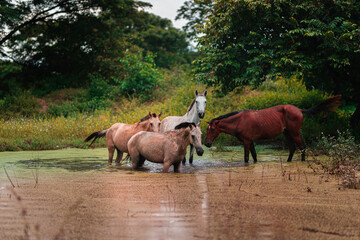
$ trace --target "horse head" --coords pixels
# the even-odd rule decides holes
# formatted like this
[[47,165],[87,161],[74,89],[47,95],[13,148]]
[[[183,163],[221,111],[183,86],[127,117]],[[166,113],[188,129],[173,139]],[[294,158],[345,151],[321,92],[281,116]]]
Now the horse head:
[[219,126],[218,127],[219,120],[213,120],[215,121],[206,122],[210,125],[207,128],[207,135],[205,141],[205,146],[207,147],[211,147],[214,140],[220,133],[221,132]]
[[149,123],[147,131],[154,132],[160,132],[160,120],[161,112],[157,115],[154,113],[149,112],[149,114],[145,117],[143,119],[148,121]]
[[185,135],[185,136],[190,138],[190,144],[194,146],[196,150],[197,154],[197,155],[202,156],[202,155],[204,151],[202,148],[201,138],[202,134],[200,127],[200,122],[197,124],[196,125],[192,122],[183,122],[176,126],[175,129],[185,129],[189,127],[190,129],[190,134]]
[[196,96],[195,100],[197,113],[200,119],[203,119],[205,115],[206,101],[207,90],[206,90],[202,93],[200,93],[196,90],[195,92]]
[[197,127],[192,127],[191,132],[191,138],[190,143],[195,147],[197,155],[200,156],[202,156],[204,152],[203,148],[202,147],[202,140],[201,142],[202,137],[202,133],[200,127],[200,122],[195,126]]

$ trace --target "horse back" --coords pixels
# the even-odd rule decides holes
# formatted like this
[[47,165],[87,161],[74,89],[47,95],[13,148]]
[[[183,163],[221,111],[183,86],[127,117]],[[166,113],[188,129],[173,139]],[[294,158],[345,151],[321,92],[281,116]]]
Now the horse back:
[[182,118],[184,117],[176,116],[169,116],[165,118],[161,121],[160,130],[160,132],[166,132],[166,131],[175,129],[176,126],[182,122]]
[[141,131],[133,136],[129,141],[128,146],[131,155],[134,151],[135,151],[148,160],[152,162],[163,162],[164,158],[164,154],[165,148],[169,147],[167,145],[167,141],[168,142],[166,135],[159,133]]
[[293,129],[297,127],[302,120],[302,114],[300,109],[292,105],[278,105],[270,108],[259,110],[252,110],[246,111],[242,114],[240,122],[240,129],[241,135],[250,140],[265,139],[273,138],[282,133],[286,129],[290,128]]
[[141,129],[137,128],[137,124],[135,124],[116,123],[110,127],[107,132],[106,135],[107,142],[108,146],[111,145],[115,145],[117,149],[123,152],[128,152],[127,144],[131,137],[138,132],[146,129]]

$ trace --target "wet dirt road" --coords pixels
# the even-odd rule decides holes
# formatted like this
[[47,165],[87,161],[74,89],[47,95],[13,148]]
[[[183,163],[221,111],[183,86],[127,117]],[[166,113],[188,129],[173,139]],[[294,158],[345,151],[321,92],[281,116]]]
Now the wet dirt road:
[[325,181],[311,173],[306,164],[296,161],[290,164],[282,164],[278,161],[261,161],[255,165],[244,166],[242,162],[232,163],[222,161],[194,160],[194,167],[187,165],[180,174],[162,174],[160,165],[146,165],[145,171],[135,172],[130,170],[129,166],[115,167],[106,167],[106,159],[84,158],[65,163],[55,158],[26,161],[21,157],[12,161],[6,161],[0,158],[5,167],[15,186],[13,189],[4,171],[0,172],[0,239],[175,239],[360,239],[360,190],[340,189],[337,180]]

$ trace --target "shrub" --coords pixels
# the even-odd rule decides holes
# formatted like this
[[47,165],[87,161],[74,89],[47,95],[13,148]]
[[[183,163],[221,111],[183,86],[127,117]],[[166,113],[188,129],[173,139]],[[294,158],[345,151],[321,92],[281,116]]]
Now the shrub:
[[[319,174],[324,175],[334,175],[338,176],[342,179],[342,183],[345,187],[354,188],[360,188],[360,180],[357,176],[357,173],[360,169],[360,146],[355,142],[355,138],[351,135],[350,131],[342,132],[338,131],[338,136],[322,136],[316,147],[310,152],[313,158],[309,163],[309,167]],[[324,158],[316,156],[319,154],[327,156]]]
[[32,95],[30,91],[18,91],[12,95],[8,95],[0,101],[0,112],[2,112],[3,116],[6,117],[11,117],[17,115],[27,116],[31,116],[39,112],[40,106],[35,96]]
[[115,82],[119,83],[123,93],[129,96],[136,96],[140,97],[145,100],[151,99],[151,94],[155,87],[158,83],[162,77],[162,76],[156,67],[154,60],[154,56],[152,53],[148,52],[144,58],[143,56],[142,51],[138,50],[134,52],[130,52],[126,53],[124,58],[120,60],[121,64],[123,65],[124,71],[124,78],[120,80],[121,79],[114,79]]

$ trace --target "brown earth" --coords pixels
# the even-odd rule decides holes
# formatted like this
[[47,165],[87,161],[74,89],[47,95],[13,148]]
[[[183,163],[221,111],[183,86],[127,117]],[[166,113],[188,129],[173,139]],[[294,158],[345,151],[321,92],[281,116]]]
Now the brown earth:
[[40,169],[39,176],[39,183],[35,184],[36,174],[32,171],[17,173],[17,179],[13,181],[16,187],[12,188],[7,178],[0,178],[0,239],[168,239],[360,239],[360,190],[343,189],[335,178],[327,181],[313,174],[306,164],[295,162],[282,167],[279,163],[272,162],[234,168],[220,168],[189,173],[170,174],[139,172],[109,167],[101,171],[74,172],[63,170],[45,172]]

